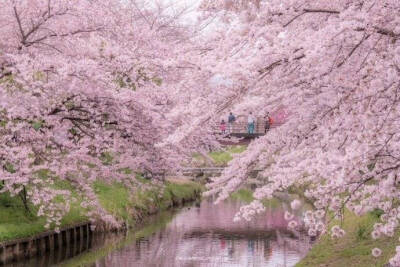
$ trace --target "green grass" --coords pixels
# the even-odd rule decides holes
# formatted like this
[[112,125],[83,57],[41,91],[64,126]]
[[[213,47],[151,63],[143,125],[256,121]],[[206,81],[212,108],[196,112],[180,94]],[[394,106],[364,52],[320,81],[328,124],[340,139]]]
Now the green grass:
[[[395,249],[400,235],[398,231],[392,239],[388,237],[375,240],[371,239],[371,232],[373,228],[373,224],[379,220],[376,212],[371,213],[358,217],[347,210],[342,228],[346,231],[346,235],[342,238],[334,240],[327,235],[322,236],[303,260],[295,266],[297,267],[314,266],[361,266],[365,267],[380,266],[384,266],[395,253]],[[371,250],[376,247],[380,248],[383,252],[381,257],[375,258],[371,255]],[[331,226],[340,222],[331,222]]]
[[[147,215],[186,201],[193,200],[199,196],[202,189],[200,185],[192,182],[183,184],[166,183],[165,189],[158,188],[142,192],[138,191],[132,194],[126,187],[119,183],[108,184],[101,181],[96,181],[93,186],[100,203],[109,213],[113,215],[119,220],[132,225]],[[11,197],[8,193],[0,194],[0,242],[10,240],[32,236],[45,231],[45,218],[36,216],[37,210],[34,206],[30,205],[31,214],[24,209],[22,201],[16,197]],[[86,210],[80,206],[81,200],[68,181],[55,181],[54,187],[58,189],[66,189],[71,191],[73,197],[77,198],[76,202],[72,203],[69,213],[61,220],[61,227],[87,221]]]
[[238,154],[244,152],[247,148],[247,146],[239,145],[235,145],[237,146],[230,146],[223,150],[219,151],[214,151],[210,152],[206,155],[210,158],[210,159],[207,159],[202,155],[199,153],[195,153],[191,156],[193,160],[191,164],[199,167],[211,165],[209,164],[211,158],[212,164],[216,166],[226,166],[228,162],[232,160],[234,154]]
[[189,200],[193,197],[193,193],[200,194],[203,189],[201,185],[194,182],[187,182],[183,184],[169,183],[167,183],[164,193],[163,198],[163,202],[167,205],[171,203],[178,202],[184,200]]
[[253,199],[254,201],[253,193],[250,189],[244,188],[243,188],[231,194],[230,198],[237,200],[247,203],[250,203]]
[[[40,232],[45,230],[44,228],[45,220],[36,218],[35,216],[26,212],[23,205],[22,201],[13,197],[6,193],[0,194],[0,240],[8,240],[32,235]],[[35,213],[35,210],[31,211]]]
[[238,146],[232,146],[227,149],[223,151],[218,151],[210,152],[209,155],[213,160],[216,166],[223,166],[227,165],[227,163],[233,159],[233,155],[241,153],[245,151],[247,147],[246,146],[242,146],[236,145]]
[[[253,191],[247,188],[242,188],[236,191],[237,192],[232,193],[230,197],[235,200],[237,200],[245,203],[249,203],[255,199],[253,196]],[[278,208],[282,206],[282,201],[276,198],[271,198],[273,199],[264,199],[261,201],[265,207],[274,208],[272,209]]]
[[[0,241],[4,241],[16,239],[31,236],[46,231],[45,227],[46,221],[43,217],[36,217],[37,210],[34,206],[30,206],[30,212],[26,211],[20,199],[13,197],[6,193],[0,195]],[[61,227],[63,227],[76,223],[87,221],[87,217],[83,213],[84,209],[79,206],[76,202],[71,208],[69,212],[61,221]]]
[[[0,241],[6,241],[31,236],[43,232],[47,230],[44,226],[46,222],[45,218],[36,216],[38,209],[29,203],[29,212],[25,209],[22,200],[17,196],[13,197],[8,193],[2,193],[0,196]],[[52,186],[53,188],[63,190],[70,190],[72,197],[76,197],[77,201],[71,205],[69,213],[61,219],[61,227],[63,227],[76,223],[87,221],[87,218],[84,214],[84,209],[80,206],[80,202],[78,194],[73,189],[70,183],[66,181],[56,180]],[[49,175],[47,171],[43,170],[38,172],[38,176],[42,179],[47,179]],[[60,201],[62,200],[56,197],[56,201]]]
[[108,184],[102,181],[96,181],[94,184],[94,189],[99,201],[103,208],[109,212],[113,216],[124,220],[128,220],[129,216],[129,208],[132,208],[132,202],[130,199],[130,194],[129,189],[120,183]]

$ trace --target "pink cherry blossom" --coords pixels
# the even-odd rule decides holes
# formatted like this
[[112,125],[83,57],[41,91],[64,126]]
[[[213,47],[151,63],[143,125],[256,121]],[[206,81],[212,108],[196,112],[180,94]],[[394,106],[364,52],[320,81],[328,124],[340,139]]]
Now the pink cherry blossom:
[[292,210],[298,210],[301,206],[301,201],[296,199],[291,202],[291,206]]
[[[217,70],[233,84],[228,92],[223,91],[226,98],[214,98],[215,105],[208,108],[218,115],[231,109],[238,113],[244,113],[251,110],[262,116],[268,111],[284,123],[252,142],[246,151],[232,161],[219,178],[209,184],[209,194],[219,194],[218,202],[245,183],[254,169],[262,169],[258,176],[263,183],[254,193],[256,199],[271,198],[278,192],[286,191],[293,187],[305,188],[304,196],[313,202],[316,210],[331,211],[336,219],[343,219],[343,210],[348,209],[358,216],[376,210],[382,211],[380,226],[375,229],[374,237],[392,236],[397,229],[400,210],[391,199],[399,199],[398,178],[400,174],[399,147],[400,113],[399,82],[400,68],[399,1],[393,1],[318,1],[292,0],[250,1],[215,1],[203,0],[200,9],[221,18],[229,17],[229,24],[219,25],[227,34],[216,37],[219,41],[208,55],[219,61],[213,64],[213,70]],[[304,217],[309,228],[314,229],[323,215],[307,212]],[[342,237],[345,233],[341,228],[334,228],[330,233],[333,237]],[[205,113],[204,120],[210,115]]]
[[376,248],[372,249],[372,254],[374,257],[378,257],[381,256],[382,252],[379,248]]

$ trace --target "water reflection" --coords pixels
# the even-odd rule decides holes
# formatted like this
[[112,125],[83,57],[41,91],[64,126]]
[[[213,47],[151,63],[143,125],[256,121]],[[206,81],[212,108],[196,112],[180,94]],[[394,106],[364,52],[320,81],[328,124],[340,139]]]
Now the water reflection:
[[71,258],[78,256],[86,251],[91,248],[97,247],[103,243],[99,243],[95,247],[92,242],[98,239],[107,240],[99,236],[96,238],[87,238],[85,237],[81,240],[75,240],[70,244],[65,246],[61,249],[57,249],[53,251],[47,251],[47,252],[28,259],[22,259],[16,262],[9,262],[6,264],[0,266],[9,267],[29,267],[38,266],[42,267],[53,266],[58,266],[59,263],[66,261]]
[[268,266],[274,267],[285,266],[293,266],[306,254],[310,247],[310,241],[307,236],[297,233],[293,233],[287,230],[287,223],[284,218],[285,205],[283,204],[267,207],[266,212],[249,222],[244,221],[233,223],[233,217],[242,204],[232,199],[215,206],[210,200],[203,200],[199,206],[186,207],[176,211],[165,212],[151,218],[141,230],[116,234],[98,234],[91,236],[90,240],[86,239],[57,251],[25,261],[5,265],[14,267],[43,266],[66,266],[127,267],[133,266],[146,267],[181,267]]
[[133,243],[111,253],[94,264],[95,267],[121,266],[153,266],[190,267],[205,266],[209,267],[216,266],[294,266],[306,253],[310,247],[310,240],[304,235],[295,235],[285,229],[287,224],[284,218],[284,207],[267,208],[266,213],[249,222],[232,223],[232,219],[241,204],[233,201],[227,201],[216,206],[206,200],[201,203],[200,207],[183,208],[165,228],[146,238],[138,239]]

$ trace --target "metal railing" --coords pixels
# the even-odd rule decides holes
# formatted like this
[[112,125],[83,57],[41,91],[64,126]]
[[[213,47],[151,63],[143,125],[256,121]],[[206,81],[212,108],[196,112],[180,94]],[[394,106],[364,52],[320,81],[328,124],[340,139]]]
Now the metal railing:
[[[228,134],[236,135],[241,134],[241,135],[245,134],[249,134],[248,131],[248,123],[244,122],[234,122],[231,126],[229,123],[225,123],[225,132],[222,131],[220,123],[216,123],[214,127],[213,128],[214,133],[219,134],[225,134],[230,135]],[[264,121],[258,121],[258,120],[255,122],[253,134],[258,135],[264,135],[265,133],[265,128],[266,122]],[[272,123],[270,126],[269,130],[273,129],[283,124],[281,123]]]

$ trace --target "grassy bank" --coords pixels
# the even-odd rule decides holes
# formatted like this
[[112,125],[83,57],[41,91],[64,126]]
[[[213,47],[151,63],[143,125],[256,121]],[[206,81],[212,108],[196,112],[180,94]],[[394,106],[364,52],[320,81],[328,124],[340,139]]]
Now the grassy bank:
[[[230,197],[235,200],[242,201],[240,202],[248,203],[252,202],[255,198],[253,196],[253,191],[248,188],[242,188],[236,191],[237,192],[232,193]],[[280,200],[276,198],[271,198],[273,199],[264,199],[261,201],[264,205],[266,207],[273,208],[277,208],[281,206],[283,202]]]
[[[183,184],[179,184],[167,182],[164,188],[156,188],[142,192],[138,191],[133,194],[126,187],[119,183],[109,184],[99,181],[94,184],[94,189],[101,205],[111,214],[115,216],[119,221],[124,222],[128,225],[132,225],[140,221],[148,215],[188,201],[196,199],[200,195],[201,187],[199,184],[192,182],[187,182]],[[18,198],[5,194],[0,194],[0,242],[21,238],[33,236],[45,231],[45,218],[36,216],[37,209],[33,206],[30,207],[31,212],[27,212],[24,208],[22,201]],[[79,197],[77,201],[71,204],[70,212],[63,218],[61,227],[65,227],[77,223],[88,221],[85,215],[85,211],[80,205]],[[70,189],[74,196],[72,188],[65,180],[56,184],[57,188]]]
[[233,199],[247,203],[249,203],[254,200],[253,193],[250,189],[246,188],[243,188],[236,191],[237,192],[232,193],[230,197]]
[[[335,220],[330,223],[330,227],[336,225],[340,225],[346,231],[346,235],[342,238],[338,239],[331,239],[329,235],[322,236],[313,246],[309,253],[295,267],[341,267],[345,266],[382,267],[386,265],[391,257],[395,254],[395,247],[399,244],[400,230],[392,237],[387,237],[376,240],[372,239],[371,234],[374,223],[379,222],[380,211],[371,212],[361,217],[347,211],[342,225],[340,221]],[[248,203],[254,199],[252,191],[246,188],[242,188],[231,195],[231,198],[239,200]],[[262,201],[265,206],[274,207],[281,205],[281,201],[274,199]],[[372,257],[371,250],[376,247],[382,249],[382,254],[379,258]],[[296,189],[292,191],[290,196],[294,196],[298,193]],[[312,208],[309,204],[307,208]]]
[[241,153],[245,151],[247,147],[246,146],[242,146],[238,145],[236,146],[231,146],[226,149],[227,150],[222,151],[218,151],[210,152],[209,155],[217,166],[223,166],[227,165],[227,163],[233,159],[233,155]]
[[[400,230],[392,237],[387,237],[376,240],[372,239],[371,234],[374,223],[378,222],[380,214],[378,211],[371,212],[361,217],[359,217],[347,210],[343,224],[339,221],[335,220],[330,223],[330,228],[334,225],[340,225],[346,231],[346,235],[342,238],[338,239],[331,239],[329,235],[324,235],[315,243],[310,251],[305,258],[296,265],[296,267],[340,267],[347,266],[378,267],[383,267],[395,253],[395,247],[399,244]],[[231,198],[239,200],[247,203],[251,202],[254,198],[251,190],[244,188],[232,194]],[[274,199],[262,201],[265,206],[274,207],[281,205],[281,201]],[[382,249],[382,254],[379,258],[374,258],[371,253],[372,249],[376,247]]]
[[[242,145],[238,145],[234,146],[230,146],[223,150],[219,151],[217,151],[209,152],[207,156],[212,160],[213,165],[218,166],[226,166],[228,162],[232,160],[234,155],[234,154],[238,154],[241,153],[246,150],[247,147]],[[208,165],[207,160],[208,159],[205,159],[203,155],[196,153],[193,157],[193,165],[199,166],[204,166]]]
[[[394,237],[383,238],[376,240],[371,239],[371,233],[373,229],[373,224],[379,220],[379,213],[372,212],[361,217],[358,217],[347,211],[342,227],[346,231],[346,235],[342,238],[333,240],[327,235],[322,236],[303,260],[295,266],[297,267],[320,266],[331,267],[335,266],[339,267],[346,266],[361,266],[365,267],[374,266],[384,266],[395,253],[395,249],[400,235],[398,231]],[[371,254],[371,250],[376,247],[382,249],[382,255],[375,259]],[[336,224],[340,225],[340,222],[334,221],[331,226]]]

